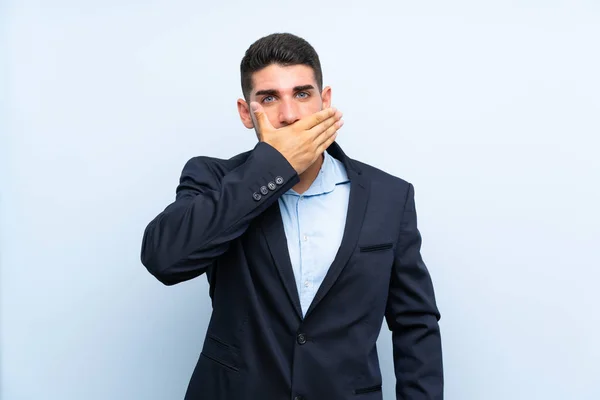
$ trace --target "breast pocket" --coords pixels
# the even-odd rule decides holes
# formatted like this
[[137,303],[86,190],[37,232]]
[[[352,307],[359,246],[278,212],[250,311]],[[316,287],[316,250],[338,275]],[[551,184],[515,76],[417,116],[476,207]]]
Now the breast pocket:
[[367,242],[360,243],[353,259],[354,263],[356,263],[355,272],[363,276],[363,278],[369,278],[378,277],[382,279],[382,284],[386,284],[385,280],[387,276],[389,279],[389,271],[392,266],[394,258],[394,246],[393,242],[385,241],[376,241],[371,243]]
[[[378,278],[384,279],[389,276],[389,271],[393,265],[394,257],[394,243],[390,241],[380,240],[368,242],[359,242],[358,251],[355,252],[354,261],[358,266],[355,271],[367,278],[380,277]],[[383,280],[381,284],[387,284]]]
[[361,253],[370,252],[375,252],[388,250],[393,248],[393,243],[389,242],[390,243],[384,243],[367,245],[363,245],[359,246],[359,249]]
[[377,385],[356,389],[354,390],[354,394],[359,395],[376,394],[377,398],[381,398],[382,386],[382,384],[377,384]]

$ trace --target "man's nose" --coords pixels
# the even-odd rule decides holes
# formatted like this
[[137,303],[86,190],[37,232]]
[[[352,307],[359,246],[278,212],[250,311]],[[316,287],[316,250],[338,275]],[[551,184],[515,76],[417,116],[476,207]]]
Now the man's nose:
[[286,101],[281,101],[279,111],[279,115],[280,125],[284,126],[292,124],[300,119],[299,116],[299,112],[294,102],[285,100]]

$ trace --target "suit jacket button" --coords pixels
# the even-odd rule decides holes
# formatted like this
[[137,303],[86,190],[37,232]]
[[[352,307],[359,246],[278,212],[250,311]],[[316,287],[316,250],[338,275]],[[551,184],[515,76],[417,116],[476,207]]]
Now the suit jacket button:
[[268,186],[269,189],[273,191],[274,190],[276,189],[276,185],[275,182],[271,181],[272,182],[269,182],[267,186]]
[[253,195],[254,200],[258,201],[262,198],[261,194],[260,194],[256,192]]
[[283,184],[284,181],[282,177],[281,176],[277,176],[275,179],[275,182],[279,185]]
[[306,335],[302,333],[299,333],[297,337],[297,342],[301,345],[305,344],[307,340],[306,337]]
[[305,400],[307,399],[303,396],[299,395],[300,396],[296,396],[295,395],[294,400]]
[[266,186],[262,186],[260,189],[260,191],[262,194],[263,195],[267,195],[269,192]]

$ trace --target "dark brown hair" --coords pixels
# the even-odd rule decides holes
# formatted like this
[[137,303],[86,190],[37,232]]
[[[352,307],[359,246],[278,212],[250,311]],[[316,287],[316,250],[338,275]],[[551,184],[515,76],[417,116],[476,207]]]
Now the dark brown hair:
[[304,39],[289,33],[274,33],[259,39],[252,44],[247,50],[241,62],[240,68],[241,76],[241,84],[244,97],[248,100],[252,87],[252,74],[272,64],[277,64],[282,66],[301,65],[306,65],[313,69],[316,82],[318,86],[318,91],[322,90],[322,72],[319,57],[314,48]]

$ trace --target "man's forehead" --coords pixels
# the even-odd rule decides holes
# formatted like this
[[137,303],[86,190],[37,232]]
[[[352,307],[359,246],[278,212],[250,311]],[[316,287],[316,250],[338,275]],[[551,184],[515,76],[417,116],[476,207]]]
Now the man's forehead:
[[262,90],[294,91],[296,87],[314,86],[316,85],[314,73],[311,67],[301,65],[287,66],[283,67],[278,65],[272,65],[254,73],[252,77],[254,92]]
[[275,91],[281,93],[292,92],[301,90],[306,91],[311,90],[316,88],[313,82],[308,81],[303,84],[303,80],[301,83],[295,84],[291,86],[289,85],[284,85],[270,84],[266,83],[262,85],[257,85],[254,89],[254,93],[262,92],[267,91]]

